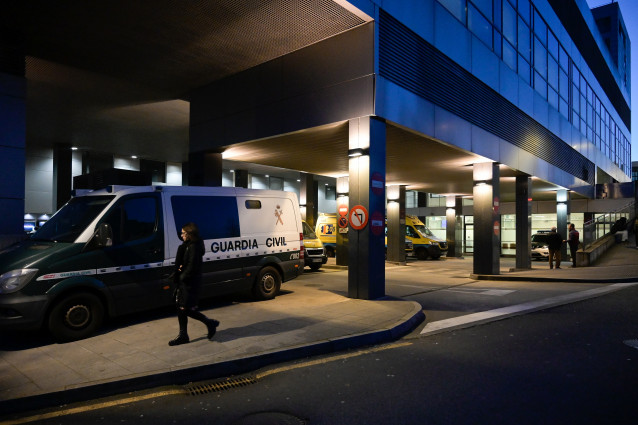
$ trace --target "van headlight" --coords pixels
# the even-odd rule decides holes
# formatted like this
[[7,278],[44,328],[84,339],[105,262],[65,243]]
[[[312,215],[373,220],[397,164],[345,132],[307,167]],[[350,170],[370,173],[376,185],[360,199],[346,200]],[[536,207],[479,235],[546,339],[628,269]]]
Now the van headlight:
[[5,273],[0,276],[0,293],[6,294],[16,292],[23,288],[35,275],[38,271],[38,269],[17,269]]

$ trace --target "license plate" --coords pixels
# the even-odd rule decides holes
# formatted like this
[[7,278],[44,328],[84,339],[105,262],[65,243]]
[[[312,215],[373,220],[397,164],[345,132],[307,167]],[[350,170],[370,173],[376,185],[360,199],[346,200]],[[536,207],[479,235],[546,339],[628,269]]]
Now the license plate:
[[323,260],[320,258],[314,258],[313,257],[312,262],[320,262]]

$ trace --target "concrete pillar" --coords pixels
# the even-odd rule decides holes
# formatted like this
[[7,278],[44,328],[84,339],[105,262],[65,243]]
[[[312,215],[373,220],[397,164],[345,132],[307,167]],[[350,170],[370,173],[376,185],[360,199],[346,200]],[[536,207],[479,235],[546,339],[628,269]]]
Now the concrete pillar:
[[349,242],[348,294],[350,298],[366,299],[376,299],[385,295],[384,231],[385,203],[386,123],[373,117],[362,117],[349,121],[349,193],[350,197],[349,228],[348,234]]
[[71,197],[72,183],[72,152],[70,144],[57,144],[54,146],[53,157],[53,211],[56,211],[64,205]]
[[473,165],[473,173],[474,187],[473,191],[474,199],[474,245],[473,266],[475,274],[490,274],[495,275],[500,273],[500,215],[499,168],[497,163],[479,163]]
[[301,209],[302,217],[310,226],[310,227],[314,229],[316,224],[318,212],[318,182],[315,182],[314,175],[306,173],[301,173],[300,178],[301,182],[300,185],[300,198],[299,200]]
[[406,187],[401,185],[387,186],[387,220],[386,251],[387,253],[386,260],[392,262],[402,264],[406,264],[405,239],[406,232],[405,225],[405,213],[406,209],[405,201]]
[[516,210],[516,269],[531,269],[531,243],[532,221],[532,181],[530,175],[516,175],[516,196],[515,200]]
[[222,153],[215,151],[204,151],[200,152],[189,152],[188,175],[188,184],[191,186],[222,186]]
[[[26,83],[23,70],[21,75],[3,73],[5,63],[0,63],[0,122],[0,175],[0,238],[0,248],[14,242],[24,234],[23,226],[24,222],[25,194],[25,158],[26,122]],[[24,59],[22,55],[22,62],[24,68]],[[3,56],[2,61],[7,59]],[[5,53],[1,49],[0,53]]]
[[335,256],[336,264],[340,266],[348,266],[349,262],[349,247],[348,230],[349,226],[345,227],[341,227],[339,224],[339,220],[343,213],[342,209],[346,209],[346,220],[347,218],[347,212],[349,209],[349,177],[346,176],[342,177],[338,177],[336,182],[337,202],[337,222],[335,231],[336,233],[336,238]]
[[[568,237],[569,211],[569,192],[565,189],[561,189],[556,192],[557,212],[557,223],[556,225],[558,233],[562,236],[565,241]],[[567,243],[562,245],[561,254],[563,261],[570,261],[568,245]]]
[[447,257],[462,257],[463,241],[462,212],[462,197],[453,195],[446,196],[446,237],[448,245]]
[[249,174],[247,170],[236,170],[238,169],[234,170],[234,187],[248,188],[248,174]]

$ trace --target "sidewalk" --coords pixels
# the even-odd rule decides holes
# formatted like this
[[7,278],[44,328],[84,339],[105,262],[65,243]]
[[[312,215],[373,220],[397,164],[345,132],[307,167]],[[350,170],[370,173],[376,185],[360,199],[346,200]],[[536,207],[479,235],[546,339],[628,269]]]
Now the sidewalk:
[[561,262],[561,269],[550,270],[547,261],[533,262],[533,270],[515,271],[501,270],[501,275],[471,275],[472,278],[479,280],[530,281],[543,281],[547,282],[560,281],[602,283],[618,283],[638,280],[638,252],[632,236],[628,242],[614,244],[593,266],[571,268],[571,259]]
[[[177,385],[246,373],[270,364],[396,340],[416,328],[425,318],[418,302],[392,299],[370,301],[350,299],[333,291],[318,288],[329,279],[347,282],[347,275],[328,263],[327,268],[333,273],[311,274],[282,287],[282,294],[270,301],[258,302],[236,298],[226,298],[203,310],[209,316],[220,320],[221,324],[213,341],[206,340],[206,328],[197,321],[189,321],[191,343],[171,348],[166,343],[178,333],[177,318],[170,312],[160,312],[137,321],[133,319],[121,320],[94,337],[66,344],[54,344],[45,337],[14,334],[0,334],[0,410],[4,415],[166,385]],[[616,244],[593,266],[585,268],[569,268],[570,262],[563,263],[565,268],[550,270],[546,262],[534,262],[532,270],[510,272],[504,269],[498,276],[476,275],[472,279],[612,283],[638,280],[638,251],[632,245]],[[432,266],[442,269],[447,264],[461,264],[460,272],[469,278],[473,261],[453,261],[441,263],[431,262]],[[436,279],[437,273],[419,274],[414,279]],[[393,284],[391,273],[386,272],[386,285]],[[444,282],[445,278],[439,274],[438,282]]]
[[130,324],[131,319],[94,337],[65,344],[56,344],[41,335],[34,344],[28,335],[2,334],[0,342],[0,415],[31,410],[164,385],[182,384],[249,372],[269,364],[395,340],[414,329],[424,318],[421,306],[417,302],[398,300],[355,300],[310,286],[295,285],[294,291],[287,291],[284,283],[280,296],[266,302],[230,301],[203,312],[222,322],[214,339],[210,342],[206,337],[206,328],[198,321],[189,321],[190,343],[170,348],[167,342],[178,334],[178,323],[175,314],[163,313],[158,319]]

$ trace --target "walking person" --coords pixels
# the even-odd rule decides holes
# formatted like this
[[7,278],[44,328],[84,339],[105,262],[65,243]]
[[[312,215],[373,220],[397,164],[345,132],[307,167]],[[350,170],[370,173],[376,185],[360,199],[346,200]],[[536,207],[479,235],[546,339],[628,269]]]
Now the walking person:
[[219,324],[217,320],[207,318],[204,314],[198,311],[198,300],[202,275],[202,258],[205,252],[204,242],[199,235],[198,227],[193,223],[188,223],[182,227],[181,237],[184,242],[179,247],[176,255],[174,281],[176,285],[175,296],[179,326],[179,333],[177,337],[169,342],[170,347],[190,342],[187,331],[188,317],[201,321],[207,326],[209,341],[215,335],[216,329]]
[[570,223],[569,228],[568,240],[567,241],[569,245],[571,257],[572,257],[572,267],[576,267],[576,254],[578,249],[579,243],[579,232],[575,229],[575,225],[572,223]]
[[555,259],[556,265],[556,269],[560,269],[561,259],[561,251],[562,245],[564,241],[561,236],[557,231],[556,227],[552,227],[550,232],[547,237],[548,246],[549,254],[549,263],[550,269],[553,269],[553,262]]

